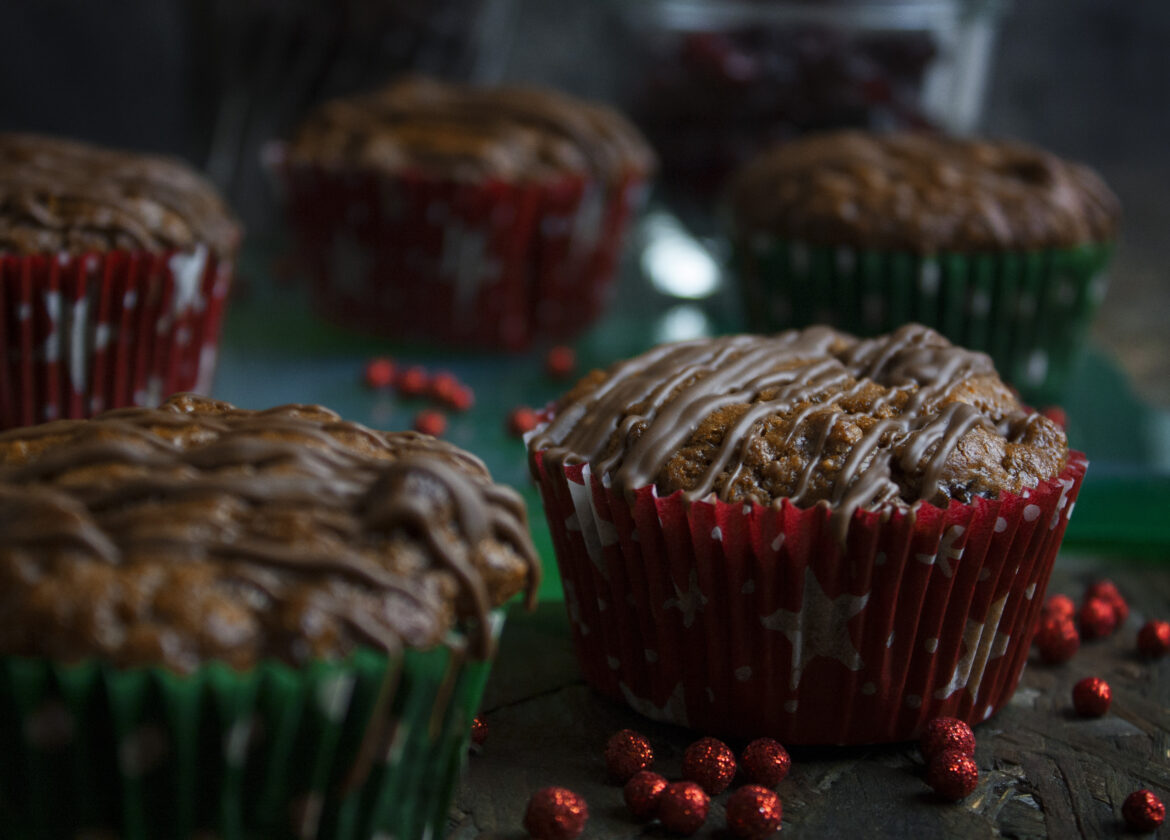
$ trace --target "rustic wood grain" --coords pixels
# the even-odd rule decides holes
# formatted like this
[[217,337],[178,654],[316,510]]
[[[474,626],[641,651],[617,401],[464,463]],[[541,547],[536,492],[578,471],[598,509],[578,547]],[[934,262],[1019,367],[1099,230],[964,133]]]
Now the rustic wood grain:
[[[1009,707],[976,728],[980,787],[961,804],[940,803],[922,781],[923,764],[914,745],[793,750],[793,770],[778,789],[784,803],[783,838],[861,837],[1036,838],[1112,837],[1125,834],[1120,805],[1131,791],[1146,786],[1166,799],[1170,794],[1170,658],[1152,662],[1139,658],[1135,646],[1136,631],[1148,617],[1170,618],[1170,563],[1061,557],[1048,590],[1080,598],[1087,582],[1107,576],[1116,582],[1133,609],[1126,626],[1107,640],[1087,642],[1069,664],[1048,667],[1033,658]],[[620,787],[607,779],[601,752],[606,740],[615,731],[628,726],[644,733],[656,747],[656,771],[678,779],[682,752],[699,734],[650,721],[590,691],[580,678],[570,649],[562,604],[543,604],[535,613],[511,615],[482,709],[490,728],[488,742],[473,754],[451,812],[451,840],[519,840],[526,837],[521,824],[527,799],[538,786],[565,785],[587,798],[591,814],[585,837],[603,840],[670,836],[657,825],[634,822],[623,805]],[[1071,707],[1071,686],[1087,675],[1107,679],[1114,693],[1110,713],[1099,720],[1078,719]],[[723,795],[713,800],[710,818],[697,837],[732,838],[724,826]]]

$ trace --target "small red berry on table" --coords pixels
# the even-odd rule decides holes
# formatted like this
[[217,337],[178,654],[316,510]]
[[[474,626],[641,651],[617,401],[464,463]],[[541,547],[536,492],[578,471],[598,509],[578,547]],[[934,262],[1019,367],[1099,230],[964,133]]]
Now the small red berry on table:
[[1035,644],[1042,660],[1049,664],[1057,664],[1066,662],[1074,656],[1080,645],[1080,636],[1074,623],[1070,619],[1056,618],[1049,618],[1042,621],[1034,639]]
[[1078,615],[1082,635],[1087,639],[1102,638],[1111,634],[1117,628],[1117,614],[1113,605],[1103,598],[1089,598],[1082,605]]
[[935,755],[928,764],[925,778],[928,785],[941,797],[949,801],[957,801],[971,794],[978,785],[978,768],[973,758],[955,750],[950,750]]
[[787,776],[791,766],[791,758],[785,747],[776,740],[769,738],[758,738],[747,745],[741,756],[740,765],[748,779],[758,785],[774,788]]
[[757,785],[746,785],[732,792],[726,801],[726,817],[728,828],[736,835],[747,840],[759,840],[772,834],[780,828],[782,819],[782,803],[779,796],[773,790]]
[[1069,596],[1062,594],[1055,594],[1046,599],[1042,609],[1041,619],[1052,617],[1068,619],[1074,619],[1076,612],[1076,607],[1074,602]]
[[413,427],[418,432],[435,437],[439,437],[445,432],[447,425],[446,417],[440,412],[434,410],[424,409],[416,414]]
[[1078,681],[1072,691],[1072,696],[1074,707],[1078,715],[1085,717],[1101,717],[1107,712],[1111,702],[1111,688],[1104,680],[1097,677],[1089,677]]
[[1105,601],[1113,608],[1115,619],[1115,627],[1119,627],[1125,622],[1129,615],[1129,605],[1111,580],[1105,579],[1095,582],[1088,587],[1085,594],[1085,601],[1095,598],[1099,598]]
[[920,750],[924,758],[928,761],[937,755],[948,750],[956,750],[964,755],[973,756],[976,748],[976,739],[970,726],[964,721],[951,717],[937,717],[928,722],[920,740]]
[[535,792],[529,800],[523,822],[525,830],[536,840],[573,840],[582,834],[588,818],[588,807],[584,799],[575,793],[563,787],[546,787]]
[[368,360],[364,373],[365,384],[372,389],[386,389],[394,382],[395,367],[391,359],[380,357]]
[[668,784],[659,795],[657,813],[658,818],[664,828],[673,833],[686,836],[695,833],[706,821],[709,811],[710,800],[708,796],[698,784],[690,781],[682,781]]
[[1165,820],[1165,806],[1158,796],[1147,789],[1140,789],[1130,794],[1125,800],[1122,810],[1123,817],[1127,825],[1134,831],[1149,832],[1156,830]]
[[488,736],[488,726],[485,720],[481,716],[476,716],[473,720],[471,730],[471,741],[477,745],[483,745]]
[[634,774],[626,783],[623,789],[623,797],[628,809],[635,818],[642,819],[648,819],[653,817],[657,811],[660,796],[669,783],[663,776],[648,770],[643,770]]
[[704,737],[693,743],[685,750],[682,761],[682,774],[684,779],[698,783],[708,795],[716,795],[724,791],[730,784],[736,772],[736,763],[734,754],[728,746],[716,738]]
[[1157,658],[1165,655],[1170,649],[1170,622],[1156,620],[1152,620],[1145,623],[1139,631],[1137,638],[1137,646],[1140,653],[1146,657]]
[[520,437],[535,428],[539,421],[537,413],[530,408],[521,406],[513,409],[509,414],[508,419],[508,429],[510,434],[517,437]]
[[429,377],[425,368],[416,365],[406,369],[398,376],[395,384],[399,393],[407,397],[416,397],[424,395],[428,391]]
[[545,363],[546,371],[550,377],[558,379],[567,378],[573,371],[576,365],[576,357],[574,349],[565,345],[559,345],[551,348],[546,355]]
[[623,729],[608,738],[604,751],[604,757],[607,770],[614,777],[623,783],[631,779],[635,774],[652,766],[654,761],[653,750],[647,738],[632,729]]

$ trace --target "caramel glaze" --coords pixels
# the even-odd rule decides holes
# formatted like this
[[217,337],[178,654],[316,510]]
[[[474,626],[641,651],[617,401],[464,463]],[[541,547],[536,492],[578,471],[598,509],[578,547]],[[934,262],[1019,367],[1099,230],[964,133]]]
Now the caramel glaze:
[[921,325],[908,325],[889,335],[863,341],[822,326],[766,336],[739,335],[664,345],[585,379],[557,405],[552,419],[529,440],[529,449],[556,465],[584,463],[629,496],[642,486],[654,485],[661,496],[680,491],[691,501],[716,496],[725,501],[777,505],[785,498],[802,507],[820,503],[830,507],[837,534],[843,540],[853,511],[911,507],[921,500],[938,505],[1027,488],[1058,474],[1068,458],[1065,434],[1048,419],[1024,409],[998,378],[988,356],[952,346],[941,335]]
[[923,134],[869,134],[858,131],[807,136],[781,145],[747,165],[732,181],[728,199],[737,230],[744,234],[765,233],[813,245],[840,246],[908,251],[916,253],[995,251],[1068,247],[1113,239],[1120,214],[1119,200],[1091,169],[1018,142],[959,139]]
[[85,421],[61,421],[0,433],[0,652],[75,660],[95,655],[122,665],[162,664],[184,673],[213,658],[244,669],[267,657],[296,664],[312,658],[336,658],[360,644],[388,651],[434,645],[461,618],[473,619],[477,655],[489,653],[488,612],[526,585],[531,604],[540,570],[528,533],[524,503],[516,492],[492,482],[481,461],[451,445],[416,433],[380,433],[343,420],[321,407],[292,405],[254,412],[192,395],[178,395],[157,409],[119,409]]
[[241,236],[239,225],[210,183],[188,166],[177,160],[92,146],[73,141],[36,135],[0,133],[0,254],[79,253],[117,249],[161,251],[188,250],[203,244],[221,257],[233,256]]
[[298,129],[287,150],[291,161],[333,167],[366,168],[381,172],[419,171],[429,176],[472,181],[490,177],[525,183],[564,174],[588,173],[606,183],[614,183],[627,174],[647,175],[654,167],[654,155],[636,129],[611,108],[578,100],[555,91],[523,86],[471,87],[411,76],[376,91],[325,103],[312,113]]

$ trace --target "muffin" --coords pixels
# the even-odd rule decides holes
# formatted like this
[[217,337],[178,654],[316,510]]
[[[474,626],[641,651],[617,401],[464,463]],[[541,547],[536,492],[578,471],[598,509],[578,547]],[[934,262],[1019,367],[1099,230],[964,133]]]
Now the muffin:
[[287,146],[274,150],[272,162],[286,186],[290,223],[313,283],[316,308],[333,321],[395,339],[423,339],[441,344],[515,350],[541,340],[560,340],[584,328],[601,313],[609,297],[623,234],[653,166],[652,154],[636,131],[615,111],[549,90],[521,87],[476,88],[411,77],[369,94],[329,102],[308,116]]
[[958,348],[931,329],[909,324],[891,334],[864,340],[821,326],[767,336],[741,335],[664,345],[584,379],[551,409],[551,417],[528,438],[531,469],[540,486],[564,585],[576,652],[588,682],[647,716],[730,737],[773,736],[787,743],[854,744],[911,739],[931,718],[943,715],[979,722],[1007,703],[1019,679],[1054,559],[1087,464],[1056,424],[1023,408],[983,354]]
[[414,433],[381,433],[345,421],[322,407],[293,405],[251,412],[204,398],[180,394],[156,409],[121,408],[88,420],[62,421],[0,433],[0,734],[6,758],[0,773],[4,824],[21,836],[71,836],[102,830],[124,838],[185,837],[204,831],[219,837],[421,837],[444,831],[448,798],[460,770],[506,598],[526,588],[533,595],[539,572],[520,495],[492,482],[481,461],[451,445]]
[[220,322],[241,232],[231,214],[208,182],[177,160],[95,147],[67,140],[27,134],[0,134],[0,350],[0,429],[66,417],[80,419],[114,406],[156,405],[165,395],[180,390],[208,391],[215,362]]
[[913,320],[935,327],[954,342],[990,353],[1004,379],[1034,401],[1058,399],[1105,287],[1104,270],[1112,251],[1119,215],[1117,199],[1091,170],[1021,143],[955,139],[933,135],[846,132],[808,137],[777,147],[739,171],[727,192],[736,271],[751,328],[763,331],[825,322],[859,334],[874,335]]

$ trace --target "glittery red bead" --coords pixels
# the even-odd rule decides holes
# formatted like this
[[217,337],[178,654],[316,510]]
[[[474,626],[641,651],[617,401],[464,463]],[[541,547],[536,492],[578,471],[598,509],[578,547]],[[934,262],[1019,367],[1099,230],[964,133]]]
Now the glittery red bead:
[[523,823],[525,829],[535,840],[572,840],[582,833],[588,818],[588,807],[584,799],[570,790],[560,787],[546,787],[535,792],[529,800]]
[[476,716],[473,720],[471,730],[471,741],[477,745],[482,745],[486,740],[488,736],[488,726],[485,720],[481,716]]
[[408,397],[414,397],[421,396],[427,392],[429,381],[429,377],[425,368],[418,366],[413,366],[406,369],[398,376],[395,384],[399,393]]
[[414,419],[413,428],[420,433],[436,437],[440,437],[446,429],[447,423],[446,417],[440,412],[432,410],[422,410],[417,413]]
[[550,377],[559,379],[568,377],[573,371],[576,365],[576,356],[573,348],[562,345],[551,347],[546,356],[545,363],[546,371]]
[[520,437],[535,428],[539,421],[537,413],[530,408],[526,407],[518,407],[509,412],[507,425],[509,433],[514,436]]
[[1110,635],[1117,626],[1117,618],[1115,610],[1110,602],[1102,598],[1090,598],[1083,603],[1078,614],[1078,618],[1082,634],[1086,639],[1100,638]]
[[654,752],[649,742],[642,734],[630,729],[624,729],[612,735],[608,740],[604,750],[605,765],[609,773],[623,783],[627,782],[635,774],[652,766],[654,761]]
[[1109,685],[1103,680],[1097,677],[1089,677],[1079,681],[1073,688],[1072,693],[1073,704],[1076,711],[1081,717],[1101,717],[1107,712],[1111,702],[1111,690]]
[[1043,621],[1034,638],[1034,642],[1043,661],[1050,664],[1068,662],[1080,647],[1080,638],[1076,626],[1070,619],[1050,618]]
[[682,761],[682,774],[684,779],[696,782],[710,795],[716,795],[724,791],[730,784],[736,772],[736,763],[734,754],[728,746],[718,739],[706,737],[693,743],[685,750]]
[[1076,611],[1076,607],[1074,602],[1069,596],[1062,594],[1056,594],[1049,597],[1045,602],[1042,609],[1041,620],[1051,617],[1063,618],[1071,620],[1075,617]]
[[364,380],[367,387],[374,389],[388,388],[394,382],[395,368],[393,362],[387,358],[375,358],[368,361],[364,373]]
[[634,774],[626,783],[623,789],[623,798],[632,815],[639,819],[649,819],[654,816],[657,810],[660,796],[669,783],[663,776],[648,770],[644,770]]
[[941,797],[950,801],[957,801],[967,796],[974,791],[978,783],[978,769],[974,759],[960,752],[952,750],[937,754],[928,763],[925,779],[928,785]]
[[1155,658],[1165,655],[1170,649],[1170,622],[1155,620],[1147,621],[1139,631],[1137,638],[1137,646],[1140,653],[1145,656]]
[[773,788],[785,778],[791,767],[790,755],[783,745],[771,738],[758,738],[747,745],[741,756],[740,765],[748,779],[756,784],[766,787]]
[[1129,607],[1126,601],[1112,581],[1105,579],[1091,584],[1087,589],[1085,595],[1086,601],[1096,597],[1106,601],[1113,609],[1115,620],[1115,628],[1122,626],[1129,616]]
[[657,814],[659,820],[664,828],[671,832],[682,835],[691,835],[703,826],[708,816],[710,801],[708,796],[699,785],[689,781],[669,783],[659,795]]
[[428,389],[431,396],[446,407],[459,411],[469,410],[474,401],[474,396],[472,390],[463,384],[450,373],[439,373],[431,380]]
[[964,721],[950,717],[938,717],[928,722],[920,740],[920,750],[924,758],[928,761],[936,755],[949,750],[955,750],[964,755],[973,756],[976,748],[976,739],[970,726]]
[[1128,826],[1134,831],[1148,832],[1156,830],[1165,820],[1165,806],[1158,796],[1146,789],[1140,789],[1127,796],[1122,808],[1123,817]]
[[747,785],[736,790],[728,797],[725,808],[728,828],[739,837],[754,840],[766,837],[780,828],[782,817],[782,803],[779,796],[773,791],[758,785]]

